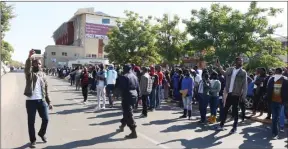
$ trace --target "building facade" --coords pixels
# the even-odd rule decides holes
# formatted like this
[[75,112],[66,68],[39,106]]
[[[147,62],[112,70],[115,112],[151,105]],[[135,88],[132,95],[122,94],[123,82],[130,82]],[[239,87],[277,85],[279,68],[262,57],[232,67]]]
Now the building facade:
[[57,67],[67,65],[70,60],[72,61],[76,59],[107,59],[104,50],[105,45],[107,45],[109,41],[107,34],[111,28],[116,27],[116,20],[121,18],[111,16],[101,12],[94,12],[94,8],[88,8],[84,9],[79,9],[69,21],[65,22],[53,33],[53,38],[56,45],[50,45],[45,48],[44,59],[46,67]]

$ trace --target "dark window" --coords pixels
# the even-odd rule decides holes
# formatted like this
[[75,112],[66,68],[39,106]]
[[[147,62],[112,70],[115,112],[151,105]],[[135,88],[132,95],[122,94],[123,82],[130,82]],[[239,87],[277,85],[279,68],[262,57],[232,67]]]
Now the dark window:
[[104,55],[104,58],[108,58],[108,55]]
[[110,24],[110,19],[102,19],[102,24]]
[[86,54],[86,57],[90,58],[91,56],[91,54]]
[[67,56],[67,53],[66,52],[62,52],[62,56]]
[[55,56],[56,54],[56,52],[51,52],[51,55]]
[[96,54],[92,54],[92,58],[97,58],[97,55]]

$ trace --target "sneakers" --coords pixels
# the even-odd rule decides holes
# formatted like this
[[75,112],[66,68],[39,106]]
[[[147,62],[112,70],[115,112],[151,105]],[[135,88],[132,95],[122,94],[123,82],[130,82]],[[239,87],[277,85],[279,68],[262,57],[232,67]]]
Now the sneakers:
[[45,136],[43,136],[39,134],[38,135],[42,140],[45,144],[47,141],[47,137]]
[[225,129],[221,126],[219,125],[216,127],[216,131],[223,131]]
[[146,118],[148,116],[143,114],[142,114],[141,113],[140,118]]
[[285,131],[284,127],[282,127],[282,129],[281,127],[279,131],[282,133],[286,132]]
[[278,140],[279,138],[279,136],[277,135],[273,135],[272,139],[274,140]]
[[36,148],[36,141],[32,142],[31,142],[29,146],[31,148]]
[[237,129],[236,128],[232,128],[230,132],[229,133],[229,134],[233,134],[237,133]]

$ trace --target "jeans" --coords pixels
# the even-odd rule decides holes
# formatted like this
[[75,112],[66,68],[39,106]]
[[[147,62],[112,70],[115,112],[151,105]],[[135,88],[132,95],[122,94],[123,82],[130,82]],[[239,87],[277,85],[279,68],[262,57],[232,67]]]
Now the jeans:
[[105,108],[106,102],[105,87],[103,86],[97,86],[97,105],[99,109],[100,107],[100,100],[102,99],[103,104],[103,108]]
[[273,102],[271,102],[272,118],[272,134],[274,135],[278,135],[279,125],[278,127],[279,123],[279,122],[281,110],[283,106],[283,104],[271,101]]
[[232,105],[232,114],[234,117],[233,129],[237,129],[238,121],[238,109],[239,101],[240,97],[238,96],[233,95],[230,93],[229,93],[226,100],[224,109],[223,116],[220,123],[220,126],[223,127],[227,117],[228,113],[228,111]]
[[113,101],[112,96],[113,98],[113,92],[115,85],[113,84],[108,84],[106,87],[106,91],[108,95],[109,103],[111,107],[113,105]]
[[26,107],[28,118],[28,127],[30,142],[32,142],[36,141],[35,130],[34,123],[35,125],[36,112],[38,111],[39,116],[42,118],[42,122],[41,127],[38,133],[38,135],[43,136],[47,133],[46,132],[48,124],[49,119],[48,116],[48,106],[46,102],[41,99],[37,100],[26,100]]
[[210,96],[209,106],[210,106],[211,115],[216,116],[217,114],[217,109],[219,102],[219,97],[217,96]]
[[88,85],[82,85],[82,94],[84,98],[84,102],[86,102],[88,97]]
[[142,95],[142,106],[143,106],[142,110],[142,114],[146,116],[147,116],[147,101],[148,95]]
[[285,108],[284,104],[281,108],[280,115],[279,124],[280,128],[284,128],[285,124]]
[[209,95],[203,94],[204,93],[199,93],[199,102],[198,100],[199,104],[199,109],[201,117],[201,122],[205,122],[206,120],[207,108],[209,101]]
[[183,100],[183,105],[185,110],[192,111],[192,96],[186,96],[188,97],[184,97]]
[[219,99],[219,103],[220,115],[220,120],[224,119],[223,118],[224,112],[224,106],[223,99]]
[[154,109],[156,105],[156,88],[153,88],[151,92],[149,97],[150,101],[150,108]]
[[156,108],[160,107],[160,102],[161,104],[160,97],[161,88],[159,87],[161,87],[159,84],[156,88],[156,99],[155,97],[156,101]]

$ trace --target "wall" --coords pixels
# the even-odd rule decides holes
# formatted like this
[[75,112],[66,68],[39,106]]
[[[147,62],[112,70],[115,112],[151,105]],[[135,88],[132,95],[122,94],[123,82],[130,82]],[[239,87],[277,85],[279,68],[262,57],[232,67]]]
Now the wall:
[[[55,45],[50,45],[45,48],[44,63],[45,63],[44,65],[49,68],[54,67],[58,67],[59,64],[57,63],[62,62],[68,63],[69,60],[74,60],[80,57],[83,57],[84,55],[84,51],[83,47],[73,46]],[[66,52],[67,54],[67,56],[62,56],[62,52]],[[52,55],[52,52],[55,52],[56,54],[57,55]],[[55,60],[57,62],[52,62]]]

